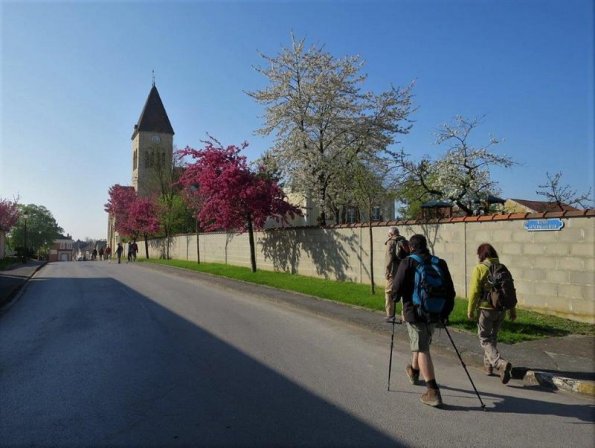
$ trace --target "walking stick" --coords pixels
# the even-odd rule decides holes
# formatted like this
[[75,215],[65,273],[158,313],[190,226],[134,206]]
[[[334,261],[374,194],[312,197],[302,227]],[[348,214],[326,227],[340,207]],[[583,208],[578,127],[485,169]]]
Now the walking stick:
[[482,400],[478,391],[474,384],[472,379],[464,362],[451,336],[447,328],[446,322],[443,322],[443,327],[454,348],[467,375],[476,394],[481,404],[481,406],[482,410],[486,411],[486,409],[485,405]]
[[388,379],[388,384],[387,391],[390,391],[390,382],[392,366],[392,362],[393,348],[394,342],[395,324],[400,324],[403,322],[399,321],[397,323],[395,315],[393,315],[392,324],[392,333],[391,337],[390,354],[389,362]]

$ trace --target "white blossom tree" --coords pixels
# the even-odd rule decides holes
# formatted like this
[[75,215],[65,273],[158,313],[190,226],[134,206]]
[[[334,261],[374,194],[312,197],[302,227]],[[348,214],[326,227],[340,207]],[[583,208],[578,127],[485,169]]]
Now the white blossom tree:
[[264,67],[256,67],[257,71],[265,76],[269,82],[267,88],[247,93],[266,108],[264,126],[257,132],[263,135],[275,134],[275,144],[271,152],[278,161],[291,188],[312,196],[320,209],[319,223],[323,226],[326,222],[327,193],[339,171],[363,155],[367,157],[385,151],[388,146],[394,143],[396,134],[406,134],[410,128],[408,117],[412,111],[411,86],[402,89],[393,87],[379,94],[361,91],[367,75],[361,73],[364,64],[360,56],[348,56],[338,60],[321,47],[305,48],[304,40],[296,40],[292,35],[292,44],[275,56],[261,55],[268,64]]
[[403,151],[393,154],[404,173],[403,184],[408,184],[424,191],[431,197],[442,200],[448,200],[455,204],[468,215],[473,215],[473,204],[486,199],[488,195],[499,193],[497,182],[492,179],[490,171],[491,167],[510,167],[515,163],[510,156],[494,154],[492,147],[500,142],[497,138],[491,137],[487,144],[480,146],[473,146],[469,141],[470,134],[481,123],[481,119],[466,119],[461,116],[457,116],[452,123],[447,123],[441,126],[438,132],[436,143],[440,145],[447,145],[446,151],[441,159],[433,160],[428,156],[424,156],[420,161],[414,161]]

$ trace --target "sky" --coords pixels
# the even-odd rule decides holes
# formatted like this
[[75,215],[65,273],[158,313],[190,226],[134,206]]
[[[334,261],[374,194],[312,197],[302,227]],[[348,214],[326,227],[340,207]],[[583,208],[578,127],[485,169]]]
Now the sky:
[[245,93],[264,88],[268,80],[254,69],[264,64],[261,54],[273,56],[291,44],[291,34],[311,45],[322,46],[336,58],[358,54],[365,62],[362,72],[368,75],[363,88],[377,93],[414,82],[414,127],[391,149],[403,149],[414,157],[439,157],[446,149],[435,144],[437,129],[457,116],[484,118],[470,139],[473,144],[484,145],[492,135],[504,140],[493,151],[511,156],[516,163],[512,168],[492,170],[492,176],[499,184],[502,197],[541,200],[536,192],[548,173],[562,172],[562,182],[585,194],[594,184],[594,0],[545,0],[243,1],[0,1],[0,198],[46,206],[66,233],[78,239],[107,237],[107,214],[103,211],[111,184],[131,185],[131,135],[152,86],[152,74],[175,132],[174,144],[179,150],[187,146],[199,148],[209,133],[225,145],[250,142],[245,154],[252,161],[272,145],[272,138],[254,133],[264,124],[264,108]]

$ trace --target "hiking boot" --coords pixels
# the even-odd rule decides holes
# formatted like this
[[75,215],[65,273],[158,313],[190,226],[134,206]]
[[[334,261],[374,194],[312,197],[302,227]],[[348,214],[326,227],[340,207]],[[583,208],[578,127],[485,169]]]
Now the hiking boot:
[[410,364],[406,366],[406,373],[408,377],[411,384],[414,385],[418,385],[419,383],[419,371],[415,372],[413,369],[411,364]]
[[500,372],[500,376],[502,384],[507,384],[511,378],[511,372],[512,366],[510,362],[507,362],[503,368],[501,368]]
[[492,376],[493,374],[493,367],[490,365],[484,365],[484,373],[488,376]]
[[421,396],[420,401],[425,404],[434,407],[439,407],[443,405],[443,404],[440,392],[438,389],[427,389],[425,393]]

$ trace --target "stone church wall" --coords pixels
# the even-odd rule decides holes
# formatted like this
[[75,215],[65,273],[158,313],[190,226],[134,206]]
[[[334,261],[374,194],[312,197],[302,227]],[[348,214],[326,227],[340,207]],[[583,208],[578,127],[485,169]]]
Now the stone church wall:
[[[534,214],[497,215],[480,217],[446,219],[429,223],[411,221],[375,223],[372,229],[374,280],[379,287],[384,287],[384,244],[389,226],[397,225],[402,235],[408,237],[416,233],[424,234],[427,238],[432,252],[448,262],[458,296],[465,297],[472,270],[477,262],[476,249],[483,242],[490,242],[499,253],[501,262],[505,263],[513,273],[521,307],[582,321],[595,322],[595,210],[587,211]],[[302,275],[370,284],[370,253],[369,228],[359,226],[337,226],[330,228],[311,227],[278,229],[255,233],[258,269],[288,272]],[[216,232],[199,235],[201,261],[250,267],[248,235]],[[174,237],[170,245],[170,259],[196,260],[196,235],[190,234]],[[565,226],[559,231],[527,231],[524,226],[528,219],[560,218]],[[150,256],[156,258],[164,253],[164,241],[152,241]]]

